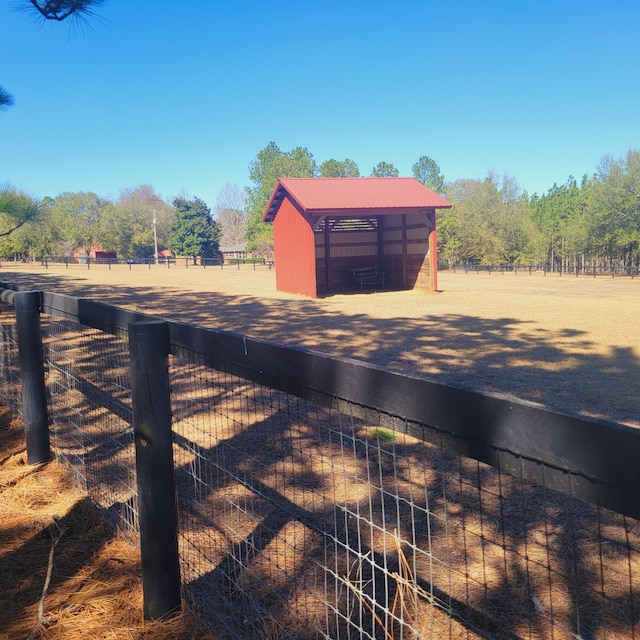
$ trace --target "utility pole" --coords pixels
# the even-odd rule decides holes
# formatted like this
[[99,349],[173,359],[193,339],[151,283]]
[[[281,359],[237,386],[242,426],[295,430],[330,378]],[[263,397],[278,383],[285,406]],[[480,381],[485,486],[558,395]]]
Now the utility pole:
[[154,247],[155,251],[154,255],[155,259],[155,263],[157,266],[158,262],[158,253],[157,234],[156,227],[157,223],[157,219],[155,213],[155,211],[152,211],[153,215],[153,221],[152,219],[153,224],[154,240]]

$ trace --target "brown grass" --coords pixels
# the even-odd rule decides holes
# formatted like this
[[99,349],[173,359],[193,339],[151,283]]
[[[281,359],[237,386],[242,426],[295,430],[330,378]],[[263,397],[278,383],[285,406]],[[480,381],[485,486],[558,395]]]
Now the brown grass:
[[19,269],[5,264],[0,271],[0,279],[37,288],[90,297],[109,303],[207,326],[369,361],[395,369],[481,390],[504,393],[550,406],[555,409],[640,426],[640,324],[640,279],[546,275],[483,275],[442,272],[438,278],[442,292],[435,294],[412,291],[337,295],[315,300],[275,290],[275,272],[262,267],[191,267],[131,265],[115,265],[69,266],[21,265]]
[[203,632],[190,614],[184,613],[164,623],[145,622],[142,618],[142,593],[139,551],[132,543],[113,530],[97,507],[72,485],[67,470],[54,461],[45,465],[27,466],[23,429],[17,421],[11,422],[5,410],[0,417],[0,450],[2,454],[0,469],[0,639],[5,640],[23,640],[41,638],[51,640],[103,639],[204,640],[212,637]]

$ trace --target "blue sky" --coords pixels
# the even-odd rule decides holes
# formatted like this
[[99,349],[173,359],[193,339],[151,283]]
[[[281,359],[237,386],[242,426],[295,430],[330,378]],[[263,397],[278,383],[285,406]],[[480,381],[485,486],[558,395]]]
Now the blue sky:
[[405,177],[421,155],[428,155],[438,163],[447,181],[484,178],[489,171],[512,176],[530,193],[541,193],[575,175],[592,174],[605,154],[619,158],[640,144],[640,1],[628,0],[604,2],[543,0],[536,2],[395,0],[300,2],[215,1],[151,2],[108,0],[84,31],[67,23],[38,23],[31,15],[15,10],[15,0],[0,4],[0,84],[15,96],[15,107],[0,113],[0,183],[9,182],[39,197],[77,190],[115,197],[121,188],[149,184],[165,199],[184,192],[201,197],[212,207],[223,184],[249,185],[248,165],[272,139],[286,152],[297,146],[308,147],[318,164],[330,158],[355,160],[364,176],[380,161],[393,163]]

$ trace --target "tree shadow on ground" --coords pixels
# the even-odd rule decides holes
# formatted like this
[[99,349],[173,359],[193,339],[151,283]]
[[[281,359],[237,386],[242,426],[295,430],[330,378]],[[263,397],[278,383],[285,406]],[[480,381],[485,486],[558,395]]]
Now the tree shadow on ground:
[[[114,531],[102,517],[98,516],[96,507],[88,497],[76,502],[70,511],[62,517],[52,520],[49,526],[40,530],[36,530],[21,544],[2,556],[2,560],[4,577],[0,596],[2,600],[2,624],[4,628],[11,628],[25,616],[25,611],[37,604],[42,596],[52,546],[57,539],[55,546],[55,562],[49,589],[53,591],[81,569],[92,557],[114,535]],[[33,619],[30,623],[24,620],[32,629],[38,621]],[[4,538],[4,527],[0,527],[0,534]]]
[[[617,348],[606,354],[595,353],[593,339],[577,329],[559,329],[551,333],[534,323],[513,317],[492,319],[448,313],[435,318],[376,317],[375,304],[384,307],[388,300],[385,293],[353,295],[367,301],[362,306],[374,312],[339,313],[331,308],[331,300],[289,299],[264,298],[215,292],[203,293],[168,289],[71,283],[63,278],[46,274],[38,284],[53,291],[83,297],[183,322],[311,349],[334,355],[366,361],[412,375],[423,375],[433,380],[486,392],[506,393],[525,400],[541,403],[555,410],[611,420],[636,426],[640,424],[637,399],[640,395],[640,357],[629,348]],[[24,274],[10,274],[18,285],[33,286],[34,279]]]

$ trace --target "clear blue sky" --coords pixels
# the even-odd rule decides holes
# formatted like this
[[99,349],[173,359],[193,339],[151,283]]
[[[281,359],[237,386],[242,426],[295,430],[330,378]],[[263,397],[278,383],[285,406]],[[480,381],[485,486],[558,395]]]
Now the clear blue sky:
[[68,23],[38,23],[31,15],[15,10],[15,0],[5,0],[0,6],[0,84],[15,96],[15,107],[0,113],[0,183],[9,182],[39,197],[69,191],[92,191],[102,196],[116,196],[121,188],[149,184],[167,200],[181,192],[201,197],[212,207],[223,184],[249,185],[248,165],[272,139],[285,151],[301,145],[312,152],[318,164],[330,158],[355,160],[364,176],[380,161],[393,163],[405,177],[419,157],[427,154],[439,164],[446,180],[486,177],[488,170],[514,177],[524,190],[541,193],[569,178],[593,173],[604,154],[618,158],[640,147],[640,4],[639,0],[514,2],[510,1],[382,1],[266,2],[234,0],[163,2],[109,0],[84,32]]

